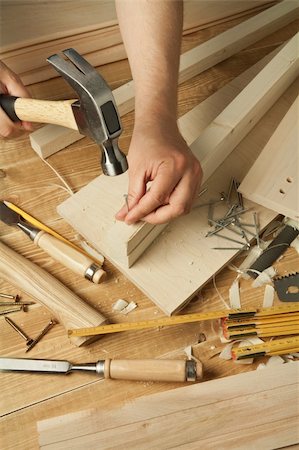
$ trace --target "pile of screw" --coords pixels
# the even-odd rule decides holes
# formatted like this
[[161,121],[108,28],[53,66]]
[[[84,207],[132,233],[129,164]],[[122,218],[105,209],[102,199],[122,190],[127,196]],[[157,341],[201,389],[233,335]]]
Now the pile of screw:
[[[206,238],[215,235],[220,238],[240,245],[237,247],[214,247],[215,250],[241,250],[239,251],[249,250],[251,245],[249,237],[254,237],[259,247],[259,228],[256,211],[253,215],[254,224],[241,222],[240,216],[249,210],[244,207],[242,195],[238,191],[239,183],[233,178],[232,178],[229,189],[228,194],[221,192],[219,200],[211,201],[203,206],[208,206],[208,224],[214,228],[206,234]],[[215,220],[213,214],[215,205],[226,201],[228,209],[222,218]],[[239,236],[239,239],[234,239],[219,233],[224,230],[227,230]],[[248,230],[248,227],[254,227],[254,232]],[[234,197],[236,200],[232,201]]]

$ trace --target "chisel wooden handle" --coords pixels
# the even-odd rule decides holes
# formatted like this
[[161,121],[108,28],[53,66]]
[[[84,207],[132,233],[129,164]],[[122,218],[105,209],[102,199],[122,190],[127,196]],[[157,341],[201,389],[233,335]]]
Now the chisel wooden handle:
[[153,381],[180,382],[202,380],[203,371],[202,364],[199,362],[182,360],[156,360],[105,360],[104,375],[105,378],[142,381]]
[[[87,304],[55,278],[43,269],[8,247],[4,243],[0,241],[0,277],[6,281],[17,287],[23,292],[29,295],[52,312],[61,324],[67,329],[71,328],[92,327],[107,323],[107,320],[97,311]],[[95,339],[77,337],[71,339],[74,344],[78,346],[89,343]]]
[[12,121],[16,122],[21,120],[25,121],[60,125],[71,129],[78,130],[71,106],[76,100],[52,101],[40,100],[10,96],[6,95],[0,95],[0,105]]
[[[44,250],[47,253],[62,264],[71,270],[97,284],[101,282],[105,277],[106,273],[101,267],[97,267],[91,259],[76,250],[53,236],[41,230],[34,239],[34,243]],[[92,270],[93,266],[96,269]],[[89,278],[89,272],[91,273]]]

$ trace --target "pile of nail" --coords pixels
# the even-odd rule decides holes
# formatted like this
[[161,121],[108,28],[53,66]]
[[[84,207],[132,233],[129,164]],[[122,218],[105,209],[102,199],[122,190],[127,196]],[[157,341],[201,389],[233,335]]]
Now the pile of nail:
[[[206,237],[217,235],[220,238],[239,245],[238,247],[234,246],[218,247],[212,247],[216,250],[236,250],[240,251],[249,250],[251,246],[250,239],[255,238],[259,246],[259,229],[257,213],[253,211],[253,223],[246,223],[242,222],[241,216],[249,210],[244,207],[242,195],[238,191],[239,183],[232,177],[229,188],[228,193],[222,192],[220,194],[220,198],[209,202],[204,206],[208,206],[208,223],[213,229],[206,234]],[[224,216],[218,219],[214,219],[214,208],[217,203],[223,204],[225,201],[227,205],[227,210]],[[239,236],[239,239],[235,239],[231,237],[222,234],[219,232],[227,230]],[[252,227],[254,228],[254,232],[247,229]]]

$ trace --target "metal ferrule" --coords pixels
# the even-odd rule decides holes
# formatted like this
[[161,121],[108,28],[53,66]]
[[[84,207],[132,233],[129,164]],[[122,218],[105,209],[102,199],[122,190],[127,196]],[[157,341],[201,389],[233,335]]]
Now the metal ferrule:
[[99,269],[100,268],[97,264],[93,263],[86,269],[84,276],[86,279],[92,282],[95,274]]
[[104,376],[105,360],[101,360],[96,363],[96,370],[97,374],[101,377],[105,377]]
[[196,381],[197,376],[196,369],[196,362],[192,360],[187,360],[186,363],[186,381]]
[[24,233],[28,235],[31,240],[34,241],[35,238],[41,230],[38,229],[22,221],[19,221],[17,225]]

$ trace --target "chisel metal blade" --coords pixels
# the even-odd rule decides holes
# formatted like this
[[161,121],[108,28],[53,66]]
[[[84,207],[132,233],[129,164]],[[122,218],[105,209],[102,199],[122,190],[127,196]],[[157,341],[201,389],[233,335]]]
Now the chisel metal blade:
[[67,361],[46,360],[38,359],[9,358],[0,357],[0,371],[12,371],[21,372],[58,373],[62,373],[66,374],[70,372],[73,366]]

